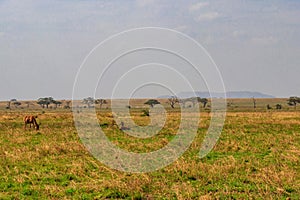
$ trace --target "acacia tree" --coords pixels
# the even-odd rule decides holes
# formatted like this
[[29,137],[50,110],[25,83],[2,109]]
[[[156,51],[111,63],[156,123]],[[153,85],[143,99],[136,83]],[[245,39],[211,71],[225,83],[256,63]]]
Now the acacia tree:
[[43,108],[45,108],[45,103],[46,105],[44,98],[40,98],[37,100],[37,104],[38,104]]
[[96,99],[95,102],[95,104],[99,104],[100,105],[100,109],[101,109],[103,104],[107,104],[107,101],[104,99]]
[[21,105],[21,102],[18,102],[17,99],[10,99],[12,100],[8,101],[6,109],[10,109],[11,108],[11,104],[15,106],[15,108],[16,108]]
[[43,97],[45,98],[40,98],[37,100],[37,104],[38,104],[43,108],[45,108],[45,105],[48,110],[49,105],[55,101],[52,97]]
[[300,98],[295,96],[291,97],[288,99],[288,105],[293,106],[294,106],[295,110],[298,102],[299,104],[300,102]]
[[172,108],[174,108],[176,103],[179,103],[179,101],[177,97],[175,96],[171,96],[173,97],[168,98],[169,103]]
[[7,104],[6,109],[10,109],[11,107],[11,103],[17,101],[16,99],[11,99],[11,100],[7,102]]
[[203,104],[203,108],[205,108],[208,102],[208,99],[207,98],[203,98],[197,97],[198,102],[202,103]]
[[155,99],[151,99],[147,101],[143,104],[150,105],[153,109],[154,105],[159,104],[161,103],[157,100]]
[[82,102],[85,104],[87,104],[88,108],[91,108],[91,104],[92,106],[95,102],[94,98],[90,97],[86,97],[88,98],[84,98]]
[[53,100],[53,102],[51,102],[55,105],[55,109],[56,108],[62,104],[62,102],[60,101]]
[[16,108],[21,105],[21,102],[15,101],[12,103],[15,107]]

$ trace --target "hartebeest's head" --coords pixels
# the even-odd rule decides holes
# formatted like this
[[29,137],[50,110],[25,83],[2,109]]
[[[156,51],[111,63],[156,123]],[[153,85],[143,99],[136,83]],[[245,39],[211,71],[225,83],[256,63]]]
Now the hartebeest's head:
[[36,130],[39,130],[39,124],[36,124]]

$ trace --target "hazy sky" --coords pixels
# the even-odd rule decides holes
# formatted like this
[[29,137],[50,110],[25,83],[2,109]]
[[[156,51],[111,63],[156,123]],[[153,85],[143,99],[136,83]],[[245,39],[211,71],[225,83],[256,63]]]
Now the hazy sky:
[[[190,36],[200,43],[209,53],[219,68],[223,78],[226,90],[231,91],[242,90],[263,92],[280,97],[287,97],[293,95],[300,95],[300,0],[225,0],[207,1],[185,0],[97,0],[51,0],[37,1],[31,0],[13,1],[0,0],[0,100],[7,100],[12,98],[23,99],[35,99],[46,96],[52,96],[56,99],[62,99],[71,98],[74,80],[79,67],[89,52],[100,42],[112,35],[131,28],[155,26],[174,29]],[[109,80],[105,83],[109,85]]]

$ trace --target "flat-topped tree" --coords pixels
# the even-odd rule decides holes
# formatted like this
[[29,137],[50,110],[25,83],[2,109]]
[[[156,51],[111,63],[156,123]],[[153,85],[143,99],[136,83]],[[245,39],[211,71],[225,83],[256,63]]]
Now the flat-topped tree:
[[159,104],[161,103],[157,100],[155,99],[151,99],[147,101],[143,104],[150,105],[153,109],[154,105]]
[[295,96],[292,96],[294,97],[290,97],[288,100],[288,103],[287,104],[291,106],[294,106],[295,110],[298,102],[299,104],[300,102],[300,98]]
[[14,108],[16,108],[22,104],[21,102],[15,101],[11,103],[16,107]]
[[87,104],[88,108],[91,108],[91,104],[92,106],[95,102],[95,99],[91,97],[86,97],[88,98],[84,98],[82,102],[85,104]]
[[11,103],[17,102],[17,99],[11,99],[11,100],[7,102],[7,104],[6,109],[10,109],[11,107]]
[[54,102],[55,100],[51,97],[43,97],[45,98],[40,98],[37,100],[37,104],[38,104],[43,108],[45,108],[46,105],[46,108],[48,108],[50,104]]
[[55,101],[51,102],[55,105],[55,109],[56,108],[62,104],[62,102],[60,101],[53,100]]
[[107,101],[104,99],[96,99],[95,102],[95,104],[99,104],[100,105],[100,109],[101,109],[103,104],[107,104]]

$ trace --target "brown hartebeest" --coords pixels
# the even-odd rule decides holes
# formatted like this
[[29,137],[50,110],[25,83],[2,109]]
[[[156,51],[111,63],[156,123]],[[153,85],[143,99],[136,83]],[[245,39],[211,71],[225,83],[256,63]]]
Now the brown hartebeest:
[[36,120],[37,116],[25,116],[24,119],[24,129],[26,129],[26,125],[29,124],[31,129],[31,124],[33,124],[33,128],[36,128],[34,129],[39,130],[39,125],[38,125]]

